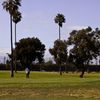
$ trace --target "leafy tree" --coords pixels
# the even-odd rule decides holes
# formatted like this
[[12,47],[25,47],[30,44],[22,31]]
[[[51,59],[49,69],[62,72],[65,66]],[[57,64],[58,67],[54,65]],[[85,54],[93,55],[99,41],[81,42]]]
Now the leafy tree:
[[67,45],[66,41],[58,40],[57,39],[54,43],[54,44],[53,48],[49,49],[50,54],[55,57],[54,58],[55,62],[61,67],[59,67],[60,75],[62,75],[61,64],[65,64],[67,60]]
[[30,69],[30,64],[31,66],[32,62],[38,60],[40,64],[41,63],[44,61],[44,57],[43,59],[45,50],[45,45],[41,43],[41,41],[37,38],[33,38],[35,37],[31,38],[27,38],[21,39],[18,43],[17,41],[15,50],[17,54],[16,57],[17,61],[18,59],[22,65],[23,66],[24,66]]
[[12,32],[12,17],[13,17],[15,12],[18,11],[19,5],[20,7],[20,1],[22,0],[5,0],[2,4],[4,9],[8,12],[9,12],[10,16],[10,24],[11,38],[11,52],[12,56],[11,65],[11,77],[15,76],[14,75],[13,70],[13,45]]
[[61,39],[60,30],[61,26],[62,28],[63,23],[65,23],[65,18],[63,14],[56,14],[58,15],[54,18],[55,24],[56,22],[59,26],[59,41]]
[[88,62],[94,59],[99,55],[100,49],[100,40],[99,42],[100,37],[97,39],[96,40],[97,35],[96,37],[97,32],[92,30],[92,29],[93,28],[89,27],[88,28],[76,31],[77,30],[72,31],[70,34],[70,36],[68,40],[68,44],[72,46],[72,49],[70,49],[69,54],[69,61],[71,61],[79,67],[81,67],[82,71],[82,72],[80,76],[81,77],[83,77],[85,70],[85,66],[83,65],[90,63]]

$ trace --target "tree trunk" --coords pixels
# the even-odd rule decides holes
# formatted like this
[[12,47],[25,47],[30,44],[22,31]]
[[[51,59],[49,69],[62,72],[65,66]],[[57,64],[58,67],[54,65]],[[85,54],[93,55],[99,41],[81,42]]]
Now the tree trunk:
[[[59,69],[60,75],[62,75],[62,71],[61,64],[59,64]],[[59,27],[59,40],[61,40],[60,28],[60,24]]]
[[13,38],[12,33],[12,15],[10,15],[10,25],[11,31],[10,29],[11,33],[11,56],[12,54],[11,61],[11,77],[14,77],[13,68],[13,40],[12,36]]
[[[17,73],[16,62],[16,48],[15,51],[15,73]],[[16,22],[15,25],[15,49],[16,47],[16,41],[17,43],[16,38]]]
[[59,40],[61,40],[60,28],[60,25],[59,28]]
[[68,66],[66,64],[65,68],[65,72],[68,73],[68,67],[67,69]]
[[62,67],[60,63],[59,68],[60,75],[62,75]]
[[81,78],[83,78],[85,71],[85,66],[83,65],[82,67],[82,71],[80,77]]

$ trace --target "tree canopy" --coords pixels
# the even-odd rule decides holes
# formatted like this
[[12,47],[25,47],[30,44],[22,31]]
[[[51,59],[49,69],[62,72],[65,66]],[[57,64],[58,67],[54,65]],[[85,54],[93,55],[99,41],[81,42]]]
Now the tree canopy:
[[99,48],[100,42],[98,38],[97,40],[97,38],[99,34],[95,31],[91,30],[93,29],[89,27],[88,28],[76,31],[77,30],[75,30],[70,33],[70,37],[69,37],[68,41],[70,45],[73,45],[73,47],[70,51],[70,55],[73,56],[73,61],[78,64],[79,62],[79,64],[82,63],[82,64],[87,63],[91,60],[97,57],[99,53],[100,47]]
[[67,59],[67,42],[64,40],[65,41],[61,40],[56,40],[54,43],[54,44],[53,48],[50,48],[49,51],[52,56],[54,56],[54,59],[57,64],[59,64],[66,63]]
[[44,58],[45,49],[45,45],[41,43],[41,42],[38,38],[32,37],[34,38],[27,38],[21,39],[17,44],[16,42],[16,46],[15,50],[17,55],[16,54],[16,59],[20,61],[22,65],[27,67],[30,66],[31,63],[37,59],[39,62],[40,63],[42,63],[44,60],[43,56]]
[[84,64],[88,64],[90,61],[94,59],[99,55],[100,51],[100,36],[99,32],[100,32],[99,30],[95,30],[95,31],[91,29],[93,28],[89,27],[88,28],[79,30],[77,30],[79,31],[75,30],[70,33],[70,37],[68,39],[68,44],[72,46],[72,49],[70,49],[69,54],[69,61],[73,62],[73,63],[82,67]]

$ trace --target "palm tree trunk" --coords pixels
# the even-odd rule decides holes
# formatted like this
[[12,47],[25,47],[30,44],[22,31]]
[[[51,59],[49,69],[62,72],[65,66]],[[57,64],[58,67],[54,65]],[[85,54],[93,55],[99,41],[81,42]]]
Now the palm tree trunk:
[[[60,66],[59,69],[60,75],[62,75],[62,69],[61,64],[58,65]],[[59,40],[61,40],[60,28],[60,24],[59,27]]]
[[[17,72],[16,65],[16,48],[15,51],[15,74]],[[16,22],[15,24],[15,49],[16,47]]]
[[100,64],[100,55],[99,57],[99,66]]
[[16,22],[15,24],[15,47],[16,45]]
[[12,36],[13,38],[12,33],[12,15],[10,15],[10,22],[11,34],[11,56],[12,54],[11,61],[11,77],[14,77],[13,68],[13,40]]
[[60,24],[59,27],[59,40],[61,40],[60,28]]

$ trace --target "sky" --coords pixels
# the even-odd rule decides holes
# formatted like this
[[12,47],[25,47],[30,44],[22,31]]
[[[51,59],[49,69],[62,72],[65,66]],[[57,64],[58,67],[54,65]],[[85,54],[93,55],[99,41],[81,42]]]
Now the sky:
[[[66,22],[67,23],[64,23],[62,28],[61,29],[61,39],[67,39],[69,35],[70,32],[75,29],[77,29],[75,30],[85,28],[89,26],[90,26],[93,28],[99,28],[100,26],[100,0],[22,0],[20,11],[22,14],[22,20],[17,25],[17,41],[18,41],[23,38],[32,37],[36,37],[40,39],[43,44],[45,44],[46,48],[46,51],[45,56],[50,56],[48,49],[53,47],[53,44],[56,39],[58,39],[58,26],[54,21],[55,16],[59,13],[63,14],[65,16]],[[0,0],[0,56],[4,55],[9,52],[10,52],[10,28],[9,15],[4,9],[3,11],[2,2],[6,0]],[[14,34],[14,31],[13,32]]]

